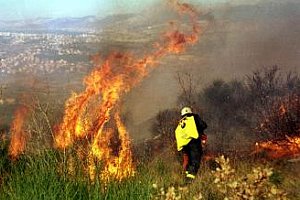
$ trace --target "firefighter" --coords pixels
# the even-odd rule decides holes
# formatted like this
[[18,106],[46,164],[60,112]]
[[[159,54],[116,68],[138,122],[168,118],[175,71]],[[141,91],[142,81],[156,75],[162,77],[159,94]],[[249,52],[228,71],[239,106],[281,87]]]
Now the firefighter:
[[204,134],[204,130],[207,128],[207,124],[202,120],[198,114],[193,114],[191,107],[184,107],[181,111],[181,118],[175,131],[175,135],[177,146],[177,150],[183,153],[183,165],[185,172],[185,179],[186,183],[190,183],[194,180],[197,173],[200,167],[200,163],[203,152],[202,147],[202,143],[206,143],[207,136]]

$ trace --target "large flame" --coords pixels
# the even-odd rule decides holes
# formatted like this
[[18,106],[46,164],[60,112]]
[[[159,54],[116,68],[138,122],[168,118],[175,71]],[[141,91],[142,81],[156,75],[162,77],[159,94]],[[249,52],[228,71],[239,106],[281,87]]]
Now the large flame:
[[27,136],[25,131],[24,128],[24,123],[28,112],[28,108],[24,106],[20,106],[16,111],[14,115],[14,118],[11,125],[10,132],[10,136],[9,155],[14,159],[15,159],[21,154],[24,152],[26,143]]
[[[172,31],[165,33],[162,42],[155,43],[153,52],[145,55],[138,59],[129,53],[121,53],[115,52],[109,55],[107,59],[101,63],[100,55],[94,55],[92,59],[95,64],[95,68],[84,80],[85,90],[79,94],[73,94],[71,98],[66,101],[64,118],[56,133],[55,142],[56,147],[63,149],[70,147],[78,140],[88,138],[91,142],[89,156],[89,170],[91,179],[95,179],[96,173],[95,161],[99,160],[103,165],[103,169],[100,174],[101,180],[109,180],[113,178],[117,180],[121,180],[134,174],[134,169],[130,147],[130,140],[125,127],[121,120],[120,113],[117,108],[119,108],[121,103],[121,98],[135,86],[143,80],[155,66],[156,62],[163,57],[171,53],[179,53],[185,50],[186,46],[197,42],[200,31],[200,27],[197,18],[197,13],[194,8],[187,4],[182,4],[173,0],[169,3],[181,14],[187,14],[192,22],[192,31],[188,34],[179,31],[173,23],[172,26]],[[114,131],[112,128],[108,128],[113,122],[117,128],[117,131],[120,142],[120,146],[116,155],[110,145]],[[110,116],[115,113],[112,120]]]
[[256,153],[262,152],[263,151],[267,153],[271,158],[291,158],[295,156],[299,156],[300,154],[300,137],[287,137],[286,140],[270,141],[256,143]]

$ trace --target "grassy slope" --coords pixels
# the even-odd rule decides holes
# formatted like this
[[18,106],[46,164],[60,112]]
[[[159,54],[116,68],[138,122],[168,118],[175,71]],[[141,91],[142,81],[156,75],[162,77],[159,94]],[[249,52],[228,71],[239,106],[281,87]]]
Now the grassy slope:
[[[63,157],[61,152],[48,151],[38,155],[31,156],[27,155],[23,156],[17,161],[11,161],[7,159],[5,151],[2,148],[1,155],[0,169],[1,175],[0,184],[0,199],[83,199],[109,199],[113,200],[120,199],[152,199],[156,197],[165,199],[165,195],[161,195],[161,188],[164,188],[164,192],[167,192],[167,188],[174,186],[176,195],[181,194],[181,199],[191,199],[196,196],[201,192],[204,199],[223,199],[216,191],[215,185],[213,183],[213,178],[208,167],[208,163],[204,163],[198,176],[194,183],[186,189],[178,190],[178,187],[183,184],[182,174],[180,174],[180,165],[175,156],[166,152],[163,153],[147,164],[140,164],[137,168],[137,172],[136,176],[121,183],[111,183],[106,186],[97,181],[95,183],[91,183],[87,176],[82,173],[78,170],[73,176],[67,175],[67,169],[64,174],[61,170]],[[268,165],[273,167],[276,174],[272,179],[289,193],[290,199],[300,199],[300,193],[298,189],[300,185],[300,178],[297,172],[300,165],[296,163],[280,162],[266,162],[260,163],[252,161],[238,161],[233,164],[241,176],[251,171],[252,166],[257,165],[263,166]],[[158,185],[157,189],[153,188],[153,184]]]

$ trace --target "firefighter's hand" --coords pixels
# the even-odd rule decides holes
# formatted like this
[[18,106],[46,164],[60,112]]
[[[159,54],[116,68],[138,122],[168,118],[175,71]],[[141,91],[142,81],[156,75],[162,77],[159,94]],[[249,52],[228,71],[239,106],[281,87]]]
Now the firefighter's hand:
[[201,137],[201,139],[202,145],[206,145],[207,144],[207,140],[208,138],[206,134],[202,134]]

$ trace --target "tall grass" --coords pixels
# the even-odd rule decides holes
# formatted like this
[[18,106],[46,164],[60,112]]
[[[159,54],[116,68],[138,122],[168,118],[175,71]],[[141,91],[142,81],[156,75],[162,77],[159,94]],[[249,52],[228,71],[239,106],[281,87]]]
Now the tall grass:
[[[151,185],[149,175],[145,169],[140,169],[143,175],[131,178],[121,183],[113,182],[105,185],[98,180],[98,181],[92,183],[84,173],[77,173],[73,176],[70,176],[66,170],[59,170],[63,154],[53,150],[49,150],[37,155],[30,156],[26,155],[21,156],[18,160],[14,161],[8,165],[1,162],[1,176],[0,199],[65,199],[146,199],[150,199],[151,191]],[[1,159],[3,162],[3,157]]]
[[[3,148],[0,160],[1,179],[0,180],[0,199],[18,199],[22,200],[35,199],[104,199],[108,200],[139,199],[176,199],[205,199],[224,199],[224,195],[218,191],[216,184],[214,183],[215,177],[211,170],[215,165],[214,161],[207,162],[203,162],[196,179],[190,186],[184,188],[184,175],[182,172],[181,166],[176,157],[171,151],[165,151],[155,157],[146,163],[140,163],[137,167],[137,172],[135,176],[121,182],[111,182],[105,185],[99,180],[91,182],[86,174],[79,168],[72,174],[68,171],[66,162],[64,163],[64,154],[55,150],[49,150],[41,152],[37,154],[23,155],[17,160],[13,161],[8,159]],[[250,173],[253,167],[259,167],[264,168],[265,165],[273,168],[274,176],[270,179],[268,184],[273,184],[287,192],[289,199],[300,199],[299,184],[300,186],[300,177],[296,173],[299,167],[300,163],[290,163],[285,161],[279,162],[274,162],[266,161],[262,162],[245,160],[232,162],[232,167],[236,170],[234,176],[238,178]],[[75,165],[80,165],[79,161],[76,161]]]

